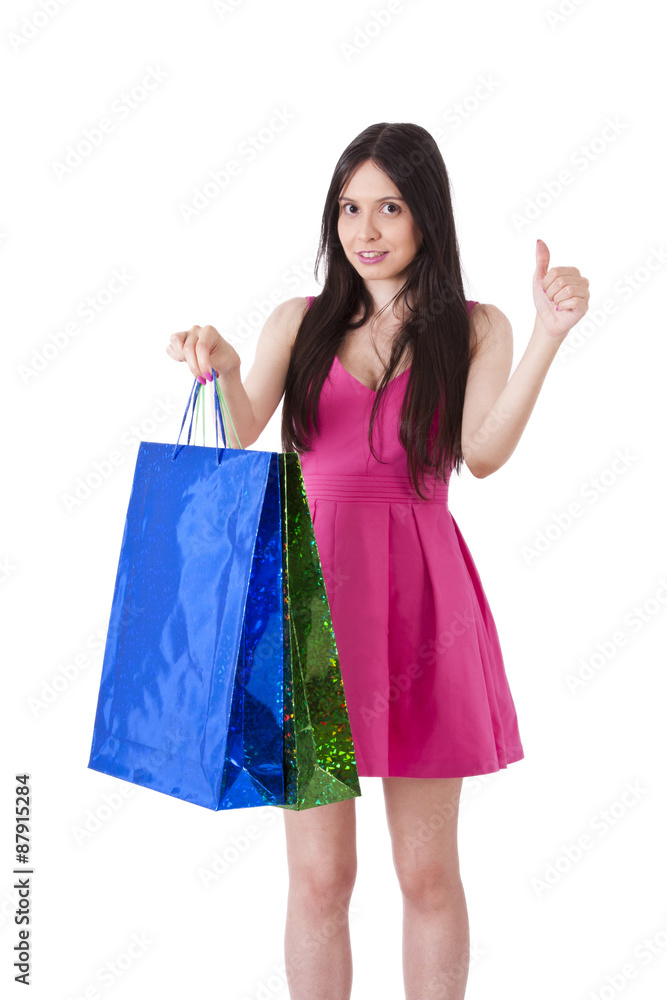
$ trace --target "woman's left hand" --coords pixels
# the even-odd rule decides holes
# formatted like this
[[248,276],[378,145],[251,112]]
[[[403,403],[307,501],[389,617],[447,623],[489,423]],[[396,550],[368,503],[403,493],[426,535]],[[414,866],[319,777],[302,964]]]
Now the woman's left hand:
[[588,309],[589,297],[589,281],[581,275],[577,267],[556,267],[549,269],[550,252],[545,242],[538,238],[536,250],[536,266],[533,282],[533,290],[534,300],[540,322],[547,334],[557,338],[564,338],[572,327],[584,316]]

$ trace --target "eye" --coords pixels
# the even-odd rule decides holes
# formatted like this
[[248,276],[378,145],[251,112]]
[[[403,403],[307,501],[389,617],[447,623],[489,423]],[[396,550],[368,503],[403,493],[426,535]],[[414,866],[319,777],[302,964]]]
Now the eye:
[[397,210],[394,212],[388,213],[391,214],[398,214],[399,211],[400,213],[400,207],[394,203],[386,203],[384,207],[391,207]]

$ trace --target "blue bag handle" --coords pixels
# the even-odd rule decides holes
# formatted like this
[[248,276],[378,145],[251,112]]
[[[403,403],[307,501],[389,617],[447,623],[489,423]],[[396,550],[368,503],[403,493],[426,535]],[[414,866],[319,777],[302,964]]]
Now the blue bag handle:
[[[221,390],[218,383],[216,370],[212,368],[216,421],[215,419],[217,465],[221,463],[222,452],[227,446],[225,430],[220,401]],[[200,392],[204,387],[195,376],[183,417],[176,444],[172,456],[172,462],[185,444],[179,445],[180,437],[190,408],[192,403],[189,427],[188,428],[187,442],[188,446],[190,442],[193,421]],[[218,430],[219,426],[222,434],[222,449],[218,445]],[[231,422],[231,416],[225,403],[225,407]],[[238,442],[240,448],[240,440],[236,434]]]

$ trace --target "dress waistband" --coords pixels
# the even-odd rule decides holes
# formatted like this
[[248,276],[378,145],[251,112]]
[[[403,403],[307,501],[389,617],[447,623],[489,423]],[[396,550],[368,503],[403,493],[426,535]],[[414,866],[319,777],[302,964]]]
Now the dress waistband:
[[387,476],[356,474],[328,474],[308,473],[302,470],[305,489],[308,499],[354,500],[371,501],[426,503],[438,502],[447,504],[449,486],[441,480],[429,480],[420,486],[427,499],[420,498],[415,492],[409,476]]

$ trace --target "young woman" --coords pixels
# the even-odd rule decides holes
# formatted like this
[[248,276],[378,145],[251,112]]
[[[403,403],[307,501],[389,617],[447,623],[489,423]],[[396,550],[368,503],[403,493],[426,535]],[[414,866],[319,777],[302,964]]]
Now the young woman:
[[[447,171],[438,147],[428,131],[414,124],[376,123],[351,141],[336,166],[325,203],[315,273],[323,257],[327,265],[324,286],[318,297],[293,298],[277,306],[261,331],[253,367],[242,383],[239,354],[211,325],[173,334],[166,352],[204,382],[215,368],[243,448],[254,444],[283,398],[282,448],[299,454],[335,631],[359,775],[382,777],[394,864],[403,898],[403,972],[407,1000],[464,997],[469,964],[469,924],[458,860],[457,828],[462,777],[494,772],[525,756],[495,625],[474,561],[447,505],[449,476],[465,463],[475,477],[486,477],[501,467],[515,450],[560,343],[588,308],[588,282],[575,267],[549,267],[549,250],[538,239],[533,289],[536,321],[526,351],[511,377],[512,333],[508,319],[498,307],[465,300]],[[356,876],[355,798],[303,811],[283,810],[290,881],[285,934],[286,971],[292,1000],[349,1000],[353,978],[347,911]]]

